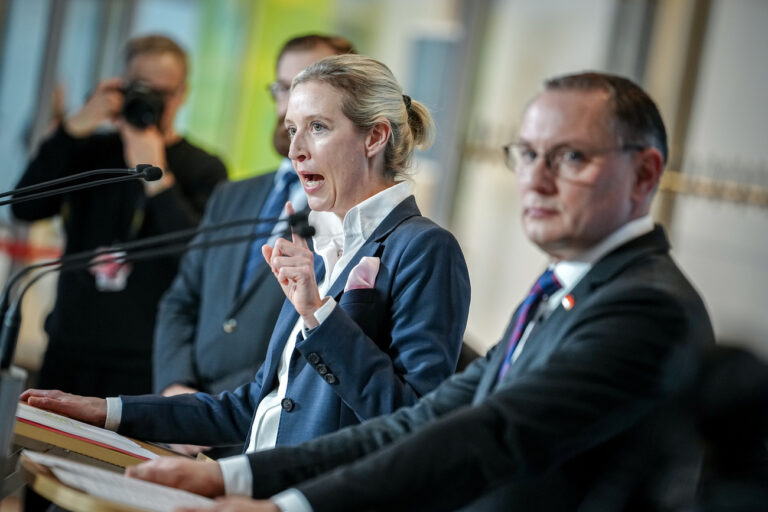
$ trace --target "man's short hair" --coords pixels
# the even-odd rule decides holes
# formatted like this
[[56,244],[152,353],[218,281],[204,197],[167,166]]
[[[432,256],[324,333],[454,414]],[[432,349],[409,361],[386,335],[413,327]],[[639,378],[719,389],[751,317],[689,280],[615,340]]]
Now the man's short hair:
[[352,53],[356,53],[352,44],[348,39],[338,36],[331,36],[316,34],[308,34],[301,36],[295,37],[287,41],[283,46],[278,56],[277,60],[278,64],[283,55],[288,52],[295,51],[308,51],[322,45],[328,46],[338,55]]
[[144,36],[138,37],[128,40],[125,46],[124,54],[125,64],[129,65],[133,58],[140,55],[169,53],[178,58],[182,65],[184,76],[187,77],[188,65],[188,57],[186,52],[180,45],[170,38],[166,36],[157,34],[151,34]]
[[545,90],[602,90],[609,93],[613,104],[613,114],[616,124],[616,128],[622,144],[637,144],[657,148],[662,155],[665,164],[668,156],[667,137],[665,127],[659,111],[655,103],[642,88],[627,78],[611,74],[595,72],[584,72],[580,73],[558,76],[545,81],[544,86]]

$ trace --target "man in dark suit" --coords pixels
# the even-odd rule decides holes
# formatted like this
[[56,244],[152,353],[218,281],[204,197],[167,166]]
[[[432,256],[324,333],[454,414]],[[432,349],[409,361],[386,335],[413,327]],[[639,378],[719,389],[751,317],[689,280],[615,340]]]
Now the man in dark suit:
[[[282,223],[263,223],[255,228],[260,233],[275,231],[274,236],[258,237],[254,242],[223,246],[189,252],[183,259],[178,275],[160,304],[154,343],[154,390],[167,396],[198,391],[213,393],[234,389],[239,385],[252,379],[264,360],[269,339],[286,296],[265,264],[260,249],[262,244],[275,239]],[[220,186],[210,199],[201,227],[249,217],[276,217],[283,212],[285,202],[290,199],[299,210],[306,207],[306,197],[289,160],[285,157],[277,171],[253,178]],[[290,84],[294,76],[306,66],[327,56],[351,52],[351,44],[343,38],[317,35],[307,35],[291,39],[282,48],[277,61],[277,79],[269,88],[276,103],[277,117],[274,133],[274,147],[281,156],[287,157],[290,142],[284,123]],[[249,234],[255,227],[243,226],[202,236],[211,239]]]
[[[281,447],[248,455],[252,472],[252,497],[272,499],[258,502],[235,498],[217,502],[217,509],[278,511],[413,510],[575,510],[590,497],[590,491],[611,484],[603,479],[627,446],[635,449],[645,433],[638,426],[664,399],[661,382],[667,357],[678,349],[713,343],[711,324],[701,299],[671,259],[664,231],[649,218],[649,209],[667,155],[666,134],[658,109],[644,91],[628,80],[597,72],[552,78],[526,109],[517,142],[506,148],[518,180],[523,226],[528,237],[550,257],[550,265],[515,313],[502,339],[488,354],[420,400],[415,405],[294,447]],[[219,466],[171,458],[157,460],[129,470],[129,474],[213,496],[227,493]],[[624,502],[643,510],[645,501],[628,499]]]

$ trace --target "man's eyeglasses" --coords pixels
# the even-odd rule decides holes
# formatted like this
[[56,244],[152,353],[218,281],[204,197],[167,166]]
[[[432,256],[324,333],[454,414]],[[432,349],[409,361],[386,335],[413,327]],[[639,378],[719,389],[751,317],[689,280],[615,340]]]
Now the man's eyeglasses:
[[274,99],[277,100],[290,92],[290,84],[287,84],[278,80],[268,85],[268,90]]
[[[595,156],[615,152],[640,151],[646,149],[646,146],[635,144],[628,144],[620,146],[590,150],[584,150],[565,145],[557,146],[548,150],[542,155],[545,166],[554,176],[566,179],[577,179],[580,172]],[[507,167],[518,175],[527,175],[533,168],[540,155],[528,145],[523,143],[512,143],[503,147]]]

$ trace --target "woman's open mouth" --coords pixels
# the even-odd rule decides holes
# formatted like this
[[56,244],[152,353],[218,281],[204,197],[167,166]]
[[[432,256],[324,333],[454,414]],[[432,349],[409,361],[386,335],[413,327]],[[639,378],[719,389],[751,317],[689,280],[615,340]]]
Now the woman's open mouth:
[[324,183],[325,179],[322,175],[309,172],[301,172],[300,174],[302,178],[303,185],[306,191],[309,192],[318,188]]

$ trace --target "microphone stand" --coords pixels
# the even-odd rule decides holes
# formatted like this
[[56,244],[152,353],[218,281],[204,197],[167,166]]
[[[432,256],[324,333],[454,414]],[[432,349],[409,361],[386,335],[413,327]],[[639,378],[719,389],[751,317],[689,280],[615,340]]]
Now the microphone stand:
[[50,187],[56,185],[87,178],[91,176],[105,174],[117,174],[134,176],[149,167],[153,167],[148,164],[139,164],[135,169],[119,168],[99,169],[87,171],[23,187],[0,193],[0,197],[13,196],[25,194]]
[[[10,459],[10,450],[18,400],[26,380],[26,372],[19,368],[11,366],[18,338],[18,334],[21,323],[21,302],[26,292],[43,276],[55,271],[71,271],[84,269],[104,263],[93,259],[98,255],[130,250],[143,249],[117,257],[117,262],[139,261],[182,252],[253,240],[257,238],[272,235],[273,231],[206,240],[189,243],[183,242],[162,247],[151,247],[159,243],[176,240],[209,231],[251,223],[264,222],[271,219],[243,219],[197,229],[178,232],[172,237],[165,235],[124,245],[120,248],[114,248],[77,254],[70,257],[38,264],[22,269],[13,276],[6,285],[2,296],[4,311],[3,324],[0,333],[0,459],[2,474],[6,476]],[[290,216],[286,219],[294,232],[305,238],[314,235],[314,228],[308,224],[305,211]],[[14,301],[8,306],[11,287],[21,276],[35,269],[43,269],[26,283]],[[16,477],[12,475],[5,480]],[[15,480],[12,485],[17,486]],[[0,496],[4,496],[4,489]]]
[[[55,270],[74,270],[100,264],[92,260],[97,256],[114,252],[141,249],[157,244],[187,239],[198,234],[217,229],[261,222],[276,221],[280,219],[250,219],[234,221],[200,229],[186,230],[169,235],[162,235],[112,248],[95,251],[86,251],[55,260],[35,264],[25,268],[13,275],[6,284],[0,297],[0,314],[4,320],[0,336],[0,500],[21,486],[20,474],[13,472],[15,460],[11,453],[11,449],[18,399],[26,384],[26,372],[22,369],[11,365],[17,342],[21,320],[20,305],[25,292],[44,275]],[[33,200],[97,186],[142,178],[148,181],[159,180],[163,173],[160,168],[141,163],[135,170],[125,169],[101,169],[82,173],[1,193],[0,197],[15,196],[8,200],[0,201],[0,206]],[[187,249],[208,247],[219,244],[238,242],[272,234],[272,230],[262,234],[251,233],[246,236],[232,237],[225,239],[199,242],[188,245],[184,242],[169,247],[145,250],[132,255],[133,260],[143,259],[181,252]],[[14,303],[9,306],[9,297],[14,284],[25,274],[36,268],[57,267],[39,272],[22,290]],[[303,236],[311,236],[315,229],[308,225],[306,212],[289,216],[289,224]],[[56,185],[86,178],[97,174],[125,174],[118,177],[92,181],[41,192],[34,192]],[[124,256],[120,261],[128,261]]]
[[0,369],[0,501],[20,487],[22,483],[20,475],[13,471],[15,467],[16,457],[12,456],[11,449],[15,423],[16,410],[19,396],[23,390],[26,382],[27,372],[15,365],[6,369]]
[[[147,181],[153,181],[161,177],[155,174],[150,174],[145,171],[140,173],[92,181],[87,183],[83,183],[22,196],[0,201],[0,206],[33,200],[74,191],[81,190],[98,186],[117,183],[139,179],[143,178]],[[151,167],[146,170],[154,169],[160,170],[156,167]]]
[[[233,220],[197,228],[191,228],[145,238],[131,242],[115,245],[111,247],[94,250],[89,250],[71,254],[58,259],[39,262],[20,269],[8,279],[0,295],[0,321],[4,318],[10,304],[10,294],[13,287],[23,276],[36,269],[57,265],[73,265],[79,262],[92,260],[94,258],[102,255],[142,249],[158,245],[181,241],[186,241],[196,236],[210,232],[252,224],[265,223],[274,223],[285,221],[299,234],[305,238],[314,235],[314,229],[307,223],[307,216],[305,212],[298,212],[284,219],[276,218],[246,218]],[[256,234],[249,235],[255,238]]]

